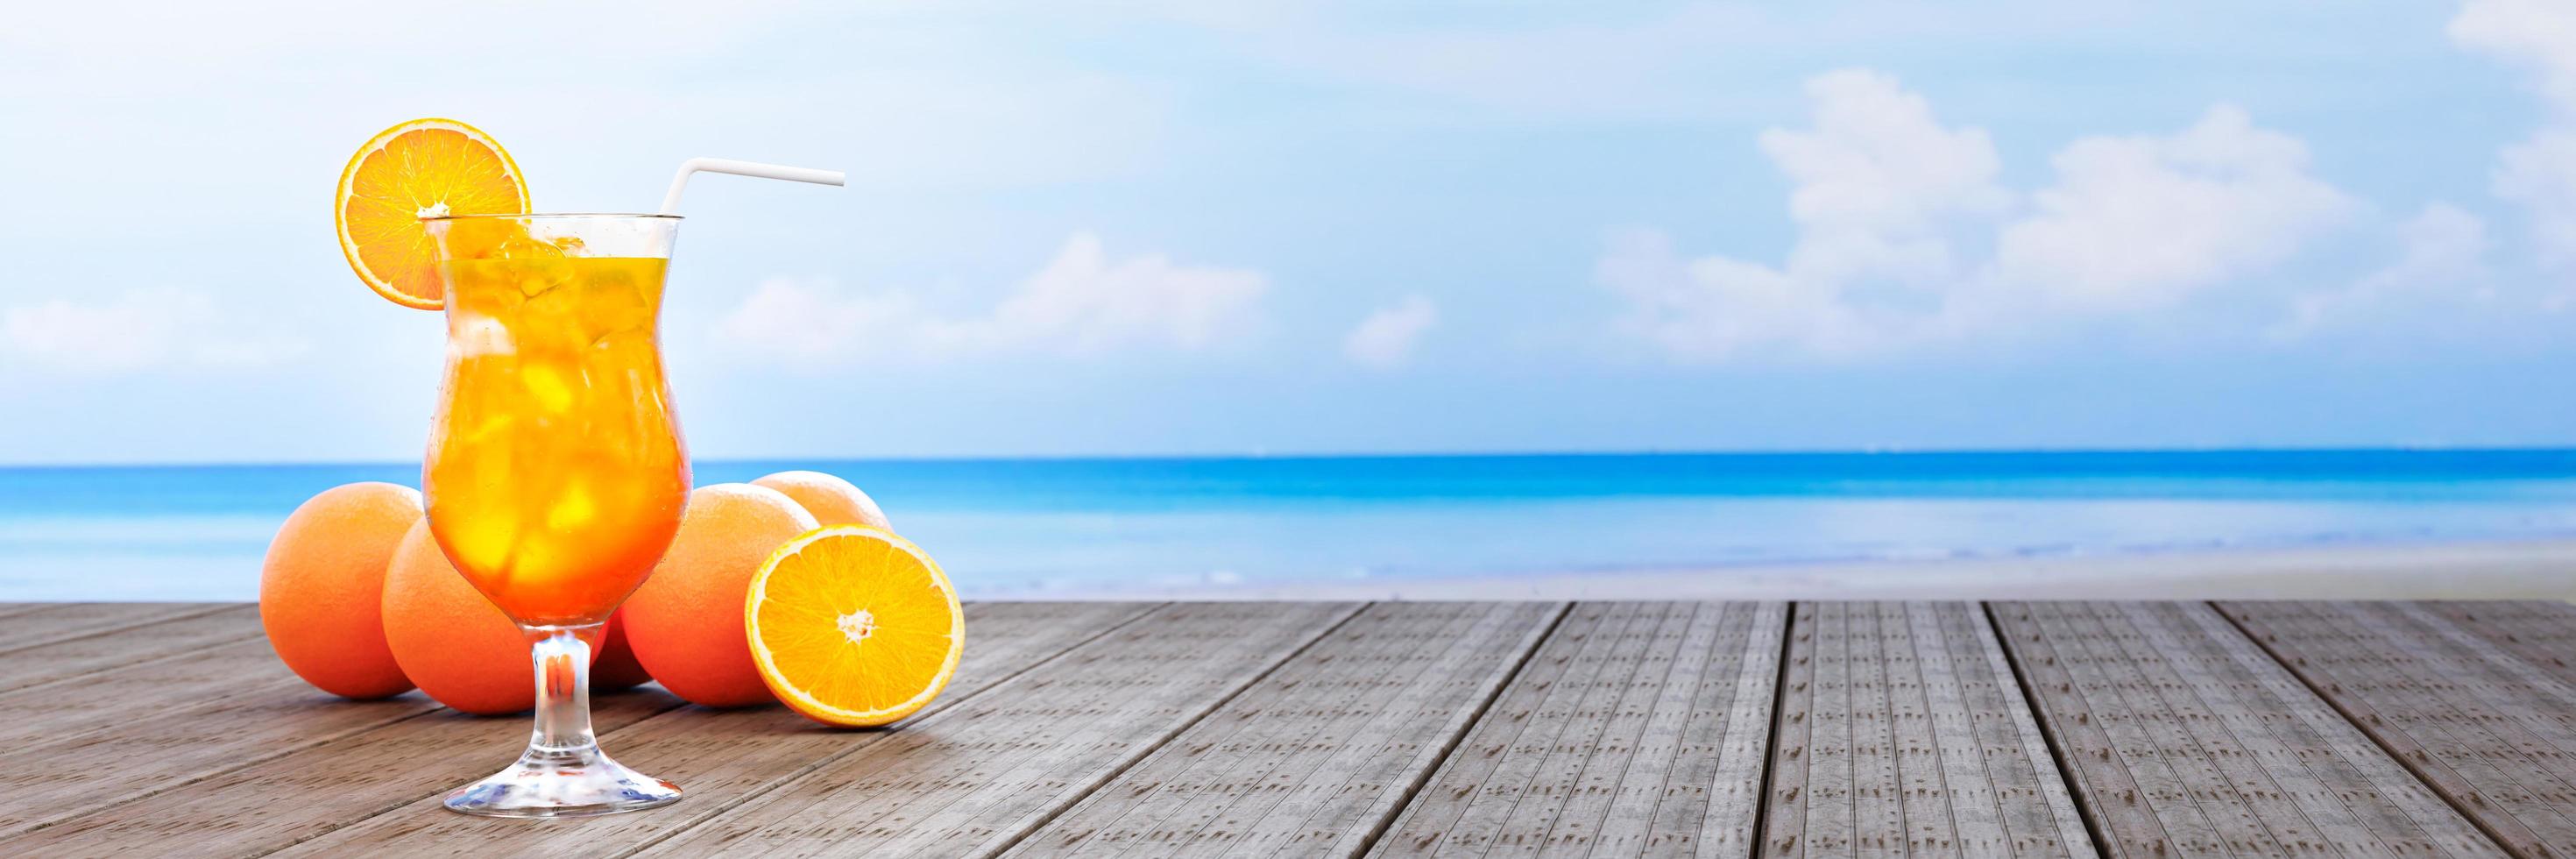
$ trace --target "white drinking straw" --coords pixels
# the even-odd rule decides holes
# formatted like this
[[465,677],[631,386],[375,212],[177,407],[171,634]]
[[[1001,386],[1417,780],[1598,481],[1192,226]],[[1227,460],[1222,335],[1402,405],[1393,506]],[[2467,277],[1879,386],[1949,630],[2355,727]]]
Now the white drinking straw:
[[682,164],[673,178],[659,212],[668,215],[675,214],[690,176],[698,172],[707,172],[839,186],[845,185],[845,174],[841,172],[717,158],[699,157],[690,159]]

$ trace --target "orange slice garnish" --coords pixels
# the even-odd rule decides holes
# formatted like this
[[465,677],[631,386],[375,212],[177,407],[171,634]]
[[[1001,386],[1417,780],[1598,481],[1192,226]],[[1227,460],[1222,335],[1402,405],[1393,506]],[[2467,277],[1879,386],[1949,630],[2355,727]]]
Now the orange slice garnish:
[[803,715],[827,724],[858,727],[882,725],[904,718],[930,703],[951,679],[959,663],[964,641],[962,609],[945,574],[920,548],[894,534],[867,526],[835,525],[809,531],[776,550],[753,577],[746,600],[745,629],[755,663],[763,679],[782,702]]
[[334,211],[339,244],[352,268],[369,287],[391,301],[418,309],[437,310],[443,308],[443,285],[436,268],[436,247],[420,218],[454,214],[504,214],[529,212],[529,198],[519,170],[507,152],[481,130],[454,120],[430,118],[405,122],[380,132],[352,157],[339,179]]

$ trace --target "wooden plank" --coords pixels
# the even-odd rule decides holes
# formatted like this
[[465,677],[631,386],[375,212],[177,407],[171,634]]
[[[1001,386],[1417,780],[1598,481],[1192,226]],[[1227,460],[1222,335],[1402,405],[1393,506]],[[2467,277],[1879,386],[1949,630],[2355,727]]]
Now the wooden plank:
[[1995,605],[1993,614],[2038,700],[2042,724],[2065,755],[2085,812],[2114,855],[2501,855],[2492,843],[2207,605],[2193,603],[2017,603]]
[[0,756],[22,765],[29,756],[91,734],[133,727],[138,713],[167,715],[207,707],[234,697],[300,694],[314,701],[335,700],[305,684],[281,663],[263,637],[213,647],[169,659],[151,660],[86,675],[80,682],[32,686],[0,694]]
[[20,831],[112,802],[202,778],[439,709],[416,693],[382,701],[345,702],[307,686],[280,662],[262,637],[178,657],[154,660],[84,676],[75,682],[48,684],[0,694],[0,788],[0,833]]
[[[983,690],[944,695],[936,710],[883,731],[828,731],[778,708],[713,712],[690,707],[613,736],[611,752],[682,785],[691,796],[667,810],[578,821],[532,833],[523,823],[453,816],[429,797],[293,848],[290,853],[341,855],[393,849],[422,840],[498,852],[628,852],[708,826],[734,826],[738,836],[765,825],[758,808],[777,798],[793,802],[798,825],[776,830],[785,843],[836,843],[880,811],[921,807],[943,791],[990,787],[1004,795],[1042,792],[1025,781],[1003,781],[1003,770],[1047,752],[1054,759],[1125,744],[1149,747],[1156,739],[1139,725],[1196,714],[1233,689],[1209,687],[1231,678],[1239,685],[1358,608],[1348,604],[1263,607],[1212,604],[1170,605],[1141,614],[1134,605],[1098,604],[1102,612],[1082,637],[1033,636],[1012,649],[996,632],[970,631],[969,653],[996,664]],[[1040,654],[1049,643],[1063,643],[1072,650]],[[1017,672],[1000,672],[1006,660],[1027,666]],[[1054,604],[1053,611],[1077,611],[1085,604]],[[1040,626],[995,621],[983,628]],[[1175,700],[1195,689],[1204,699]],[[1092,761],[1104,779],[1111,767]],[[992,604],[999,608],[1050,604]]]
[[825,765],[652,847],[647,854],[692,856],[829,844],[832,852],[910,856],[980,855],[1006,848],[1356,614],[1362,606],[1339,603],[1198,603],[1169,606],[1135,624],[904,732]]
[[258,638],[262,633],[255,606],[243,605],[212,612],[149,623],[108,634],[84,636],[15,650],[0,660],[0,691],[9,691],[145,661],[200,652],[213,647]]
[[[1375,846],[1374,855],[1484,855],[1490,852],[1540,852],[1550,849],[1618,854],[1749,856],[1786,616],[1781,604],[1614,603],[1575,606]],[[1578,799],[1587,783],[1621,797],[1617,814]],[[1585,778],[1597,756],[1602,774],[1624,766],[1617,780]],[[1585,819],[1568,818],[1568,807],[1584,808]],[[1587,817],[1607,817],[1596,829]]]
[[[1771,740],[1771,761],[1763,816],[1767,821],[1763,845],[1764,856],[1800,856],[1807,852],[1810,822],[1827,825],[1831,816],[1810,817],[1809,810],[1814,800],[1812,774],[1820,769],[1848,768],[1848,761],[1837,760],[1821,767],[1815,763],[1814,746],[1819,737],[1814,716],[1818,703],[1818,604],[1803,601],[1795,605],[1784,656],[1786,660],[1777,697],[1775,728]],[[1848,736],[1847,728],[1837,721],[1830,743],[1838,743]],[[1827,709],[1837,712],[1843,709],[1837,701]],[[1839,683],[1832,695],[1843,696]],[[1836,852],[1838,846],[1817,852]]]
[[1654,691],[1678,646],[1681,629],[1674,621],[1690,606],[1663,605],[1639,613],[1618,637],[1604,640],[1607,646],[1584,673],[1583,695],[1563,723],[1564,727],[1537,766],[1529,785],[1502,820],[1487,856],[1530,856],[1559,843],[1554,834],[1577,793],[1579,777],[1595,753],[1621,763],[1629,749],[1616,738],[1623,722],[1619,704],[1632,690]]
[[2563,602],[2535,601],[2441,601],[2420,605],[2454,625],[2554,674],[2562,682],[2576,683],[2576,606]]
[[33,602],[27,603],[0,603],[0,620],[61,605],[63,603]]
[[[1983,610],[1974,604],[1958,604],[1944,611],[1918,602],[1907,607],[1915,628],[1939,641],[1924,653],[1939,653],[1948,664],[1939,668],[1956,688],[1959,708],[1965,710],[1974,742],[1972,753],[1997,806],[2006,837],[1999,855],[2047,854],[2063,851],[2080,856],[2098,855],[2029,704]],[[1975,775],[1951,777],[1951,784],[1978,784]],[[1945,699],[1934,699],[1940,713],[1957,712]],[[1973,855],[1984,853],[1972,839],[1963,852]]]
[[1578,792],[1570,799],[1540,853],[1551,856],[1636,855],[1654,838],[1653,816],[1671,778],[1671,768],[1683,744],[1693,698],[1704,692],[1710,663],[1731,630],[1740,639],[1752,622],[1751,612],[1729,613],[1719,606],[1693,605],[1686,611],[1669,612],[1656,642],[1672,641],[1676,630],[1681,638],[1668,654],[1660,645],[1646,653],[1635,682],[1629,684],[1605,733],[1605,739],[1584,762]]
[[37,610],[0,619],[0,654],[85,636],[97,635],[168,620],[237,609],[239,603],[61,603],[48,605]]
[[[528,715],[481,717],[438,708],[422,715],[336,736],[280,755],[243,755],[241,766],[139,786],[120,797],[87,801],[58,810],[38,826],[0,837],[0,856],[254,855],[294,844],[430,794],[437,794],[501,768],[528,739]],[[613,731],[684,705],[655,685],[594,698],[594,729]],[[373,707],[377,704],[341,702],[308,705],[334,709]]]
[[[828,757],[896,734],[823,731],[780,707],[719,711],[685,706],[651,686],[638,692],[600,696],[593,720],[609,752],[645,771],[674,779],[690,793],[681,805],[653,812],[536,827],[524,821],[493,821],[450,814],[437,806],[446,791],[499,767],[526,736],[525,716],[479,719],[448,714],[412,719],[277,758],[137,801],[103,808],[0,844],[0,855],[79,853],[155,853],[184,842],[191,852],[242,855],[304,844],[307,852],[362,852],[430,842],[456,852],[595,852],[638,843],[712,814],[731,801],[784,780]],[[970,603],[966,608],[971,638],[958,675],[925,718],[1143,613],[1150,606],[1106,603]]]
[[2014,680],[1976,605],[1961,603],[1800,603],[1793,622],[1790,679],[1782,691],[1780,730],[1773,751],[1766,855],[2091,856],[2093,847]]
[[2416,604],[2308,603],[2229,603],[2220,609],[2376,739],[2510,851],[2523,856],[2563,856],[2576,851],[2576,687],[2452,622],[2438,612]]
[[1375,605],[1014,847],[1014,855],[1112,856],[1143,852],[1176,857],[1219,854],[1351,855],[1396,812],[1408,793],[1526,656],[1564,605],[1526,603],[1392,603]]

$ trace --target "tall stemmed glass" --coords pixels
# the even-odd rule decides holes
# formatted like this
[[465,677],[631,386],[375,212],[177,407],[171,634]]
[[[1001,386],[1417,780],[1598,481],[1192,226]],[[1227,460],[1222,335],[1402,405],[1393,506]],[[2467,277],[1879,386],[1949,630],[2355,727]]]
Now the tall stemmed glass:
[[657,340],[657,320],[677,215],[462,215],[428,220],[445,285],[448,340],[445,379],[423,472],[429,523],[438,543],[457,569],[527,634],[536,670],[535,731],[516,764],[447,795],[446,807],[467,814],[514,817],[588,816],[657,807],[680,799],[678,787],[620,765],[599,750],[589,722],[588,675],[592,648],[608,616],[648,575],[678,530],[690,482],[689,466],[668,397]]

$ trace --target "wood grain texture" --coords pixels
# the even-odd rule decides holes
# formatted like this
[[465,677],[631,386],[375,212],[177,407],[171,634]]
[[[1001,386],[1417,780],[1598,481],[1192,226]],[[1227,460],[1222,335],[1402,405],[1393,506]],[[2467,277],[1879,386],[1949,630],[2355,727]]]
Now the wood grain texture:
[[2093,856],[2092,844],[1979,606],[1962,603],[1800,603],[1792,624],[1789,681],[1783,686],[1778,734],[1772,752],[1766,856]]
[[2523,856],[2576,856],[2576,687],[2419,604],[2301,603],[2227,603],[2219,608],[2427,782],[2514,853]]
[[1782,604],[1651,603],[1580,603],[1567,615],[1377,844],[1374,855],[1529,855],[1544,854],[1749,856],[1786,618]]
[[1528,603],[1388,603],[1365,611],[1017,845],[1013,855],[1052,856],[1353,855],[1387,820],[1532,649],[1564,605]]
[[2563,602],[2533,601],[2447,601],[2419,603],[2424,609],[2448,620],[2451,624],[2555,675],[2562,682],[2576,683],[2576,606]]
[[778,707],[720,712],[682,705],[656,689],[601,697],[596,723],[613,754],[689,789],[686,802],[650,813],[547,823],[464,818],[438,808],[443,792],[498,766],[526,733],[523,717],[476,719],[449,713],[415,694],[383,702],[340,702],[301,683],[271,653],[248,605],[0,604],[0,714],[0,857],[182,854],[953,855],[2082,856],[2214,856],[2572,856],[2576,844],[2576,608],[2548,603],[1851,603],[1667,603],[1237,604],[975,603],[961,674],[934,707],[888,731],[825,731]]
[[[153,660],[194,654],[216,646],[248,641],[263,635],[255,607],[235,606],[215,611],[144,623],[106,633],[86,635],[21,648],[0,656],[0,692],[73,678],[107,669]],[[0,617],[0,626],[9,622]]]
[[173,658],[154,660],[0,694],[0,825],[3,834],[59,820],[99,806],[201,778],[439,709],[417,693],[381,701],[345,702],[314,689],[286,669],[263,639],[256,638]]
[[[684,802],[655,812],[545,824],[463,817],[439,807],[446,791],[498,768],[527,733],[524,722],[508,719],[509,737],[458,737],[425,718],[354,739],[349,749],[317,749],[295,761],[282,760],[235,780],[265,796],[300,795],[329,763],[394,740],[387,731],[420,727],[400,743],[423,754],[386,773],[357,770],[325,777],[324,789],[343,794],[309,809],[276,812],[223,830],[219,844],[247,852],[295,844],[289,854],[366,855],[430,843],[459,854],[601,855],[629,851],[687,828],[836,758],[899,736],[1013,677],[1022,675],[1146,614],[1154,606],[1134,603],[971,603],[966,606],[969,641],[957,675],[939,699],[911,720],[886,731],[827,730],[781,707],[721,710],[690,706],[627,717],[602,735],[602,746],[622,762],[682,785]],[[100,820],[66,823],[67,835],[113,847],[145,844],[173,818],[211,823],[222,818],[222,785],[112,811]],[[429,754],[443,745],[451,759],[442,761]],[[611,716],[601,713],[601,727],[610,728]]]
[[242,606],[236,603],[59,603],[40,605],[32,610],[0,618],[0,658],[29,647],[115,632],[157,622],[219,612],[238,611]]
[[2017,603],[1994,605],[1991,612],[2037,700],[2043,727],[2055,737],[2077,794],[2110,853],[2127,856],[2257,855],[2500,856],[2497,846],[2211,608],[2197,603]]
[[[36,829],[0,837],[0,856],[99,857],[184,853],[194,855],[254,855],[289,846],[447,790],[498,769],[528,740],[528,715],[471,716],[443,709],[263,759],[244,756],[243,766],[192,779],[155,785],[120,800],[101,803]],[[655,685],[594,698],[594,729],[611,732],[683,705]],[[314,704],[324,708],[368,707],[372,704]],[[435,842],[419,841],[408,847],[425,847]]]
[[1339,603],[1197,603],[1173,605],[972,699],[795,778],[645,851],[646,855],[869,854],[907,857],[985,855],[1007,848],[1351,618],[1362,606]]

